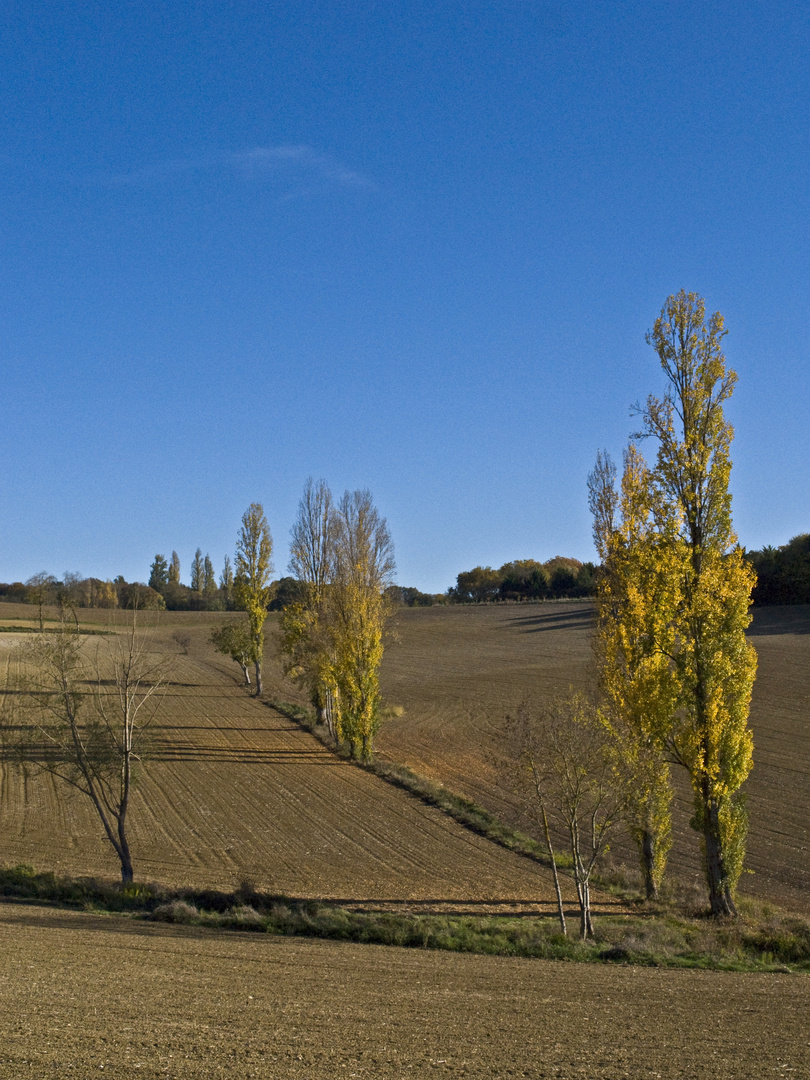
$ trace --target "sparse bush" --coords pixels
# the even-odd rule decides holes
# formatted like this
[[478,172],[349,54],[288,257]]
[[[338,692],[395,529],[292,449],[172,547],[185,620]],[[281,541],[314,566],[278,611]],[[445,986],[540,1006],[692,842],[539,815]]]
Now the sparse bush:
[[159,905],[152,911],[152,920],[183,924],[188,924],[196,921],[200,918],[200,913],[197,907],[183,900],[175,900]]
[[265,917],[260,914],[255,908],[247,904],[244,904],[231,908],[227,914],[237,926],[241,925],[253,927],[262,925]]

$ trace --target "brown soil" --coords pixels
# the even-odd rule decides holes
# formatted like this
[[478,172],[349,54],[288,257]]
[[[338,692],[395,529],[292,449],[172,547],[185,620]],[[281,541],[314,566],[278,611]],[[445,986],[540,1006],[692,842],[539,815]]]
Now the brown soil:
[[550,1078],[712,1080],[810,1076],[810,980],[806,977],[622,968],[450,954],[220,932],[130,922],[126,920],[0,902],[0,1077],[206,1078],[217,1077],[306,1078],[422,1076]]
[[[161,647],[177,654],[175,682],[155,732],[154,752],[145,765],[131,816],[136,876],[168,883],[232,888],[247,877],[259,887],[299,895],[398,905],[405,901],[439,909],[449,903],[552,907],[553,894],[548,873],[455,825],[445,815],[329,754],[314,738],[241,690],[239,669],[206,644],[211,628],[223,616],[198,613],[166,613],[160,620]],[[504,762],[510,758],[502,738],[503,717],[528,693],[537,703],[593,680],[590,604],[575,603],[412,609],[399,612],[383,664],[383,684],[388,700],[405,707],[405,714],[382,727],[379,752],[442,781],[511,820],[524,823]],[[757,610],[751,633],[760,661],[752,711],[756,765],[747,786],[752,827],[743,890],[801,912],[810,912],[810,607]],[[117,865],[90,807],[46,779],[27,779],[6,767],[0,789],[0,863],[26,862],[64,872],[115,877]],[[697,836],[687,827],[691,809],[687,786],[680,782],[671,870],[703,896]],[[297,691],[282,679],[273,655],[273,617],[268,622],[267,695],[292,701]],[[34,621],[31,606],[0,605],[1,622]],[[12,655],[17,635],[0,633],[0,671]],[[617,857],[633,865],[633,849],[617,845]],[[104,625],[105,612],[82,612],[83,619]],[[187,650],[173,638],[177,632],[191,639]]]
[[[324,898],[374,906],[411,906],[423,910],[555,910],[550,872],[471,833],[438,810],[349,763],[339,760],[301,727],[245,693],[238,668],[205,644],[213,617],[196,614],[167,616],[160,621],[161,647],[178,653],[174,681],[153,731],[153,745],[142,771],[131,813],[131,840],[136,878],[170,884],[233,889],[245,879],[259,888],[291,896]],[[61,873],[115,877],[119,868],[90,802],[47,776],[27,777],[6,765],[0,797],[0,864],[25,862]],[[172,641],[178,623],[192,638],[187,654]],[[269,666],[266,689],[282,693]],[[565,893],[571,910],[576,896],[568,884]],[[598,906],[615,908],[618,902],[602,897]],[[0,641],[8,646],[17,635],[1,634]],[[99,638],[89,638],[85,647],[93,650]],[[8,647],[0,657],[12,662]]]
[[[526,697],[539,706],[556,695],[593,684],[594,664],[591,646],[592,608],[587,602],[532,605],[459,606],[401,610],[395,620],[395,637],[384,656],[383,687],[389,700],[405,707],[404,715],[383,727],[378,743],[379,751],[473,798],[512,822],[527,824],[509,779],[515,768],[502,737],[504,716]],[[810,908],[810,606],[757,609],[750,633],[760,661],[750,718],[755,738],[755,767],[747,784],[750,832],[742,891],[808,914]],[[676,772],[677,792],[674,845],[669,870],[701,897],[704,893],[698,837],[690,828],[691,799],[685,778]],[[635,853],[628,843],[616,845],[617,857],[635,869]]]

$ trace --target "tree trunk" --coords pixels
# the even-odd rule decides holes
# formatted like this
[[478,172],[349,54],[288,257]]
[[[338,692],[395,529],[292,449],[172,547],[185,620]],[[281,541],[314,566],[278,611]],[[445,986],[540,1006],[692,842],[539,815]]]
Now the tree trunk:
[[593,928],[590,909],[590,897],[589,882],[586,878],[581,884],[580,901],[581,911],[580,930],[582,940],[585,940],[593,935]]
[[121,866],[122,885],[126,885],[132,883],[134,875],[131,856],[123,820],[119,820],[119,844],[117,848]]
[[255,694],[259,698],[262,694],[262,673],[261,660],[257,659],[254,663],[255,670],[256,690]]
[[[723,854],[722,838],[720,829],[719,808],[716,800],[704,793],[703,803],[703,830],[705,850],[706,872],[712,916],[735,916],[737,912],[727,882]],[[704,782],[704,792],[709,782]]]
[[546,843],[551,858],[553,875],[558,909],[558,915],[563,935],[567,937],[567,930],[560,883],[559,878],[555,854],[553,849],[547,817],[544,804],[541,800],[541,805],[542,821]]
[[654,875],[655,859],[655,838],[653,832],[644,829],[641,836],[641,848],[642,866],[646,899],[653,900],[658,899],[658,890]]
[[249,675],[249,669],[247,664],[241,664],[245,680],[245,685],[250,686],[251,682]]
[[126,827],[127,816],[131,785],[132,743],[132,729],[129,717],[129,710],[127,707],[127,720],[125,724],[126,737],[126,744],[122,766],[122,786],[117,815],[117,824],[118,842],[117,849],[121,864],[122,885],[127,885],[133,881],[133,868]]
[[330,736],[336,740],[335,707],[334,695],[331,689],[326,689],[325,693],[324,710],[324,716]]

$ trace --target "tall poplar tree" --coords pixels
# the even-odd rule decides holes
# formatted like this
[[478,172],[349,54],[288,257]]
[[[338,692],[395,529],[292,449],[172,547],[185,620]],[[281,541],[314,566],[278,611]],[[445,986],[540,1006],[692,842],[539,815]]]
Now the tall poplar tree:
[[167,562],[165,558],[162,554],[156,554],[153,562],[150,568],[150,577],[148,582],[149,586],[159,592],[162,592],[169,580],[169,570]]
[[234,594],[237,606],[247,612],[251,644],[251,659],[254,664],[256,680],[256,696],[262,695],[262,665],[264,642],[264,625],[267,615],[267,606],[270,596],[270,578],[273,568],[271,560],[272,540],[267,521],[261,504],[251,503],[242,518],[242,527],[238,533],[235,560]]
[[217,587],[216,578],[212,562],[209,553],[204,556],[203,571],[203,578],[202,591],[206,596],[210,596],[216,592]]
[[230,602],[234,581],[234,577],[229,555],[225,554],[224,563],[222,572],[219,581],[220,587],[224,594],[227,601]]
[[330,674],[334,650],[329,631],[329,598],[328,587],[332,580],[335,566],[335,519],[332,493],[324,480],[315,482],[309,477],[300,501],[296,520],[291,531],[289,571],[300,584],[302,592],[300,601],[285,608],[281,622],[281,648],[286,657],[285,670],[307,686],[311,702],[317,711],[319,721],[326,724],[332,737],[337,737],[336,714],[333,680]]
[[194,558],[192,562],[190,588],[196,592],[202,595],[204,584],[204,562],[201,549],[197,547]]
[[671,542],[677,538],[665,516],[652,517],[650,472],[633,444],[626,450],[620,495],[615,488],[616,469],[608,455],[598,454],[595,470],[588,476],[589,500],[594,520],[594,540],[603,565],[597,581],[597,626],[595,648],[604,706],[603,719],[612,736],[621,765],[620,781],[627,791],[625,807],[631,832],[638,845],[647,899],[657,897],[670,846],[672,790],[663,740],[677,703],[677,680],[670,660],[674,646],[674,614],[678,593],[677,547]]
[[678,685],[677,709],[664,736],[669,753],[689,772],[695,800],[694,827],[701,833],[711,909],[714,915],[736,914],[733,896],[743,864],[748,819],[740,789],[752,767],[753,741],[748,718],[757,656],[745,637],[755,573],[744,560],[732,524],[729,485],[733,431],[722,410],[732,393],[737,377],[727,366],[720,346],[726,330],[719,312],[706,319],[704,299],[683,291],[668,299],[647,340],[655,349],[670,386],[662,399],[650,396],[642,413],[642,435],[653,437],[659,446],[650,481],[651,499],[675,520],[677,532],[671,543],[679,596],[673,619],[673,662]]
[[379,515],[369,490],[345,491],[334,514],[335,544],[334,577],[330,595],[334,649],[332,676],[338,704],[339,737],[348,742],[352,755],[366,761],[373,753],[373,741],[381,720],[379,674],[383,653],[383,631],[389,611],[389,602],[383,591],[391,582],[395,567],[393,543],[385,519]]

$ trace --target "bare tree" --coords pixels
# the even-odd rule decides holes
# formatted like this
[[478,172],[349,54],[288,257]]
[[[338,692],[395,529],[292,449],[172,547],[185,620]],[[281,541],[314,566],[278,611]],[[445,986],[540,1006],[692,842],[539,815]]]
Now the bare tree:
[[63,619],[69,611],[74,621],[77,630],[79,626],[77,608],[81,603],[81,594],[82,576],[80,572],[65,571],[63,581],[55,586],[57,603]]
[[563,935],[568,935],[562,893],[556,855],[550,831],[546,805],[547,777],[538,749],[533,716],[528,704],[525,700],[514,716],[508,716],[506,723],[507,743],[517,755],[521,768],[515,787],[529,797],[527,801],[542,832],[550,857],[560,924]]
[[22,694],[13,719],[16,735],[9,755],[19,763],[51,774],[88,798],[94,806],[107,837],[120,862],[122,883],[133,881],[133,867],[128,835],[128,820],[134,775],[146,733],[158,712],[168,681],[167,661],[153,650],[151,635],[140,632],[135,613],[129,622],[88,655],[88,643],[64,618],[56,632],[39,635],[20,648]]
[[[592,936],[590,888],[594,868],[607,849],[610,837],[622,817],[625,787],[616,777],[617,764],[609,734],[593,706],[578,695],[535,711],[525,702],[510,728],[518,758],[523,765],[524,790],[535,803],[538,816],[543,823],[546,842],[552,847],[547,815],[561,827],[568,840],[580,912],[580,932],[583,939]],[[562,901],[555,865],[555,882],[562,924]]]
[[44,571],[42,571],[29,578],[26,582],[27,589],[26,598],[28,602],[38,606],[38,617],[40,633],[44,632],[43,607],[53,601],[55,589],[58,583],[56,578]]
[[298,515],[291,531],[289,571],[297,580],[305,585],[308,592],[313,593],[315,602],[319,601],[325,585],[330,579],[334,564],[335,552],[335,523],[332,494],[325,480],[315,483],[311,477],[307,481],[299,504]]

